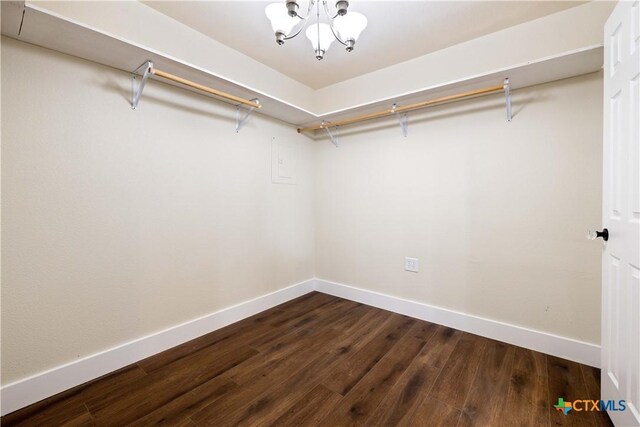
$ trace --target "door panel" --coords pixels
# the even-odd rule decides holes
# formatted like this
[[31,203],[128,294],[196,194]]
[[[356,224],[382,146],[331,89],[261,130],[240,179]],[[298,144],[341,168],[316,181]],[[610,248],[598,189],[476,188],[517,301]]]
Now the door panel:
[[609,18],[605,26],[604,118],[603,201],[603,226],[609,230],[609,240],[605,243],[603,252],[602,329],[602,400],[625,401],[626,410],[622,411],[608,411],[612,421],[618,426],[640,426],[640,194],[640,101],[639,84],[640,68],[639,43],[640,19],[638,2],[620,1]]

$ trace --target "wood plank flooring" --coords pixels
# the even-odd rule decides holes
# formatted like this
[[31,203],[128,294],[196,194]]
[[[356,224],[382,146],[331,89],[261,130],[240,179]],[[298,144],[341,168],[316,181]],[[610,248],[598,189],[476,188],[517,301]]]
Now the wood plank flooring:
[[612,425],[606,413],[572,411],[566,416],[552,408],[557,399],[599,399],[599,370],[572,362],[320,293],[311,293],[65,392],[5,416],[0,421],[3,426],[25,425],[38,426],[146,426],[153,425],[176,426],[347,426],[533,426],[570,425],[591,426]]

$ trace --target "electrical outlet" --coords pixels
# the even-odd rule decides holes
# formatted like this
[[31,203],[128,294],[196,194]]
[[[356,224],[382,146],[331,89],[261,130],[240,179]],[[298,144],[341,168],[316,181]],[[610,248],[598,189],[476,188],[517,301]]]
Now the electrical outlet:
[[412,258],[406,257],[405,260],[405,271],[416,272],[416,274],[419,270],[419,262],[417,258]]

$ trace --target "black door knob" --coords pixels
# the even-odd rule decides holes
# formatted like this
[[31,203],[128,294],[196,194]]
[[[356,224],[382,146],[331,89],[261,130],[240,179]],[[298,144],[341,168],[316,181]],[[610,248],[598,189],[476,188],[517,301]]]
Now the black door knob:
[[608,229],[604,227],[602,231],[593,231],[589,230],[587,234],[587,238],[591,240],[595,240],[597,238],[601,238],[605,241],[608,241],[609,235]]

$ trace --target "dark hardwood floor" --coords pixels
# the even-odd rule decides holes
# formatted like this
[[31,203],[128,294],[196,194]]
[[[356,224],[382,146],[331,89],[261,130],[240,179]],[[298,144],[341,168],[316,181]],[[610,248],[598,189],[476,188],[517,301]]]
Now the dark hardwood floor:
[[109,425],[222,426],[251,425],[261,426],[348,425],[381,426],[490,426],[611,425],[606,413],[572,411],[566,416],[552,408],[558,399],[599,399],[599,370],[572,362],[320,293],[311,293],[127,367],[101,378],[7,415],[1,419],[2,426],[25,425],[52,426]]

